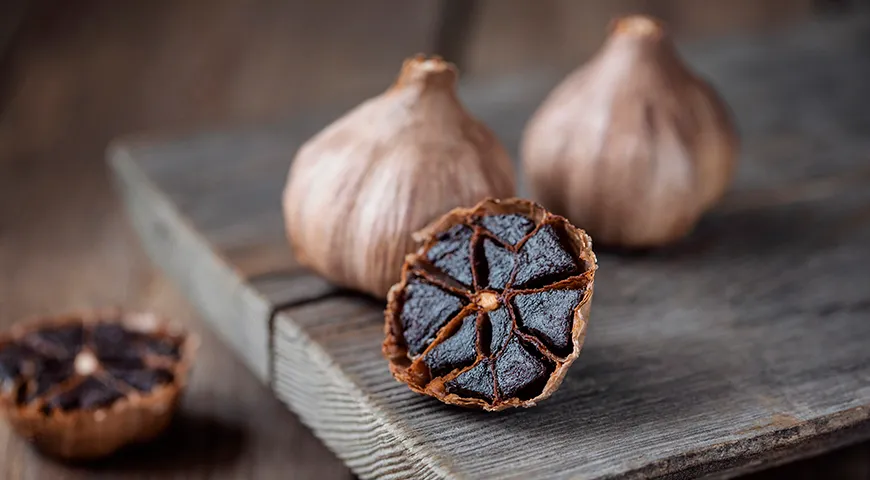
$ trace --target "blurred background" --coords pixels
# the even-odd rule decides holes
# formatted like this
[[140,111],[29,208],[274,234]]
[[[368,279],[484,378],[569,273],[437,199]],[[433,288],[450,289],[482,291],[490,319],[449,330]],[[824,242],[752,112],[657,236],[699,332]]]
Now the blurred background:
[[[487,1],[327,0],[146,0],[1,0],[0,5],[0,328],[24,316],[110,303],[157,309],[198,324],[190,307],[150,266],[129,229],[108,181],[104,158],[106,143],[120,134],[143,131],[181,132],[218,126],[271,121],[325,105],[353,104],[388,87],[404,58],[417,52],[438,53],[459,64],[464,78],[484,81],[505,74],[538,70],[566,70],[584,61],[601,43],[609,20],[618,14],[644,12],[664,18],[680,41],[701,41],[726,35],[773,31],[825,15],[846,15],[866,2],[838,0],[584,0],[491,0]],[[205,335],[204,363],[222,379],[204,373],[196,378],[188,402],[206,418],[220,418],[221,424],[188,419],[179,429],[183,442],[198,445],[180,458],[171,449],[156,447],[159,462],[119,460],[102,472],[112,478],[151,468],[216,470],[230,478],[246,478],[261,465],[286,465],[300,477],[349,478],[347,470],[262,387],[205,328],[197,328]],[[0,430],[0,478],[37,478],[71,472],[59,466],[43,464],[2,426]],[[868,462],[843,462],[867,457],[867,446],[839,452],[829,460],[790,467],[789,475],[849,468],[855,478],[870,478]],[[251,418],[246,411],[268,412]]]

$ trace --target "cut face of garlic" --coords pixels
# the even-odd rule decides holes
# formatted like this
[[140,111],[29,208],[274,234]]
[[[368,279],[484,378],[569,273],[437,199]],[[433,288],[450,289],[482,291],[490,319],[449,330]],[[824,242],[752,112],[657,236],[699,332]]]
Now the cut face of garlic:
[[453,207],[473,205],[485,197],[509,197],[515,194],[515,176],[512,163],[506,151],[490,130],[467,113],[456,95],[457,72],[454,66],[438,58],[415,57],[405,62],[398,80],[388,91],[361,104],[314,136],[299,149],[292,165],[284,193],[283,204],[288,238],[299,261],[338,285],[362,291],[383,299],[391,286],[399,280],[403,258],[417,247],[410,235]]
[[597,243],[628,248],[660,246],[678,240],[689,232],[703,213],[720,199],[732,179],[737,153],[737,138],[727,107],[711,87],[686,67],[661,24],[650,17],[632,16],[618,20],[603,47],[590,61],[571,74],[553,90],[528,123],[521,144],[523,168],[533,195],[546,207],[569,218],[571,222],[587,230]]
[[549,397],[559,386],[571,365],[580,354],[589,320],[597,263],[588,235],[534,203],[520,199],[486,200],[474,207],[453,209],[418,234],[427,240],[416,253],[408,256],[403,268],[402,282],[391,288],[385,314],[385,339],[382,348],[394,377],[414,391],[437,398],[444,403],[493,411],[516,407],[531,407]]

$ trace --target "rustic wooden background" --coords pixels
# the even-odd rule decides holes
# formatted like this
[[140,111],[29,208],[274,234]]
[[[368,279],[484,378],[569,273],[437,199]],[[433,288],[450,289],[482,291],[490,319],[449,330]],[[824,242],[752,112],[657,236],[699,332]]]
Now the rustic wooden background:
[[[826,10],[843,12],[858,2],[805,0],[679,0],[643,1],[497,0],[470,2],[379,0],[270,1],[264,0],[170,0],[131,2],[80,0],[4,0],[0,6],[0,327],[25,316],[107,304],[154,309],[188,322],[205,340],[183,415],[164,441],[95,466],[66,466],[42,459],[0,425],[0,477],[5,478],[311,478],[349,478],[348,470],[260,385],[196,317],[189,305],[146,261],[108,184],[103,152],[108,141],[119,134],[144,130],[183,131],[221,125],[273,120],[319,104],[353,101],[380,91],[391,81],[402,58],[418,51],[451,51],[465,74],[483,78],[531,69],[567,68],[585,59],[601,41],[605,26],[614,14],[644,10],[664,17],[682,39],[699,39],[726,33],[763,31],[806,20]],[[862,445],[757,476],[870,478],[870,445]],[[451,19],[447,35],[440,33],[444,18]]]

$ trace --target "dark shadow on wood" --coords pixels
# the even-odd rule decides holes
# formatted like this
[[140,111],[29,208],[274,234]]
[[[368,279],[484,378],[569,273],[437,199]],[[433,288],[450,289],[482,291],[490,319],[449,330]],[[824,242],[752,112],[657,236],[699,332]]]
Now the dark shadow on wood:
[[844,196],[839,203],[839,209],[824,208],[815,202],[798,203],[771,208],[737,211],[705,216],[688,236],[673,244],[658,248],[628,249],[597,244],[595,249],[600,261],[655,261],[672,262],[677,260],[690,261],[694,258],[720,259],[735,258],[758,258],[760,262],[765,256],[782,251],[817,245],[820,249],[824,245],[834,243],[848,237],[866,235],[870,228],[870,197],[862,199],[859,193],[850,198]]
[[629,249],[598,244],[594,246],[600,262],[612,259],[618,261],[653,261],[672,262],[678,260],[690,261],[694,258],[712,259],[721,256],[748,257],[761,257],[794,244],[795,239],[805,240],[816,231],[805,220],[810,214],[805,209],[795,208],[787,212],[774,212],[762,210],[739,212],[732,215],[702,219],[694,230],[686,237],[673,244],[655,248]]
[[190,414],[181,412],[162,436],[146,444],[131,446],[120,451],[108,459],[93,462],[70,464],[72,468],[86,472],[117,474],[126,473],[149,474],[196,472],[207,470],[220,470],[222,466],[230,466],[243,453],[246,442],[246,432],[237,426],[224,423],[214,418]]
[[[831,478],[865,480],[870,477],[870,468],[866,467],[866,452],[870,446],[870,442],[862,442],[823,455],[819,454],[806,459],[770,468],[744,476],[742,480],[770,480],[779,479],[802,480],[811,480],[821,478]],[[850,427],[850,431],[859,429],[861,427]]]
[[272,270],[251,275],[246,278],[247,282],[254,284],[261,281],[267,281],[275,279],[286,279],[295,278],[310,274],[312,272],[302,269],[283,269],[279,270]]

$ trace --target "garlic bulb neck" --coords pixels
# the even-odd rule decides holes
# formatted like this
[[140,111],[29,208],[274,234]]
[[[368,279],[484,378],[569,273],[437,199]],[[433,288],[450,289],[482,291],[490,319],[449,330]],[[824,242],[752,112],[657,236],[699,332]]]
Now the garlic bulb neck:
[[648,70],[655,75],[684,75],[685,71],[676,48],[671,38],[660,22],[652,18],[638,15],[620,19],[613,23],[610,34],[602,48],[593,60],[592,64],[604,64],[609,66],[622,65],[629,66],[634,70]]
[[456,92],[458,73],[456,67],[438,57],[427,58],[419,55],[405,61],[397,80],[385,95],[400,99],[399,104],[403,106],[406,120],[405,125],[415,130],[424,117],[429,129],[435,129],[430,133],[442,135],[450,129],[449,135],[460,135],[467,127],[470,117],[461,103]]
[[662,39],[667,37],[667,33],[662,23],[659,21],[650,17],[641,15],[633,15],[617,19],[612,25],[610,33],[622,36],[626,36],[649,39]]
[[455,92],[458,75],[457,69],[451,64],[436,56],[428,59],[421,55],[406,60],[396,81],[391,90],[406,89],[414,89],[421,93],[446,92]]

